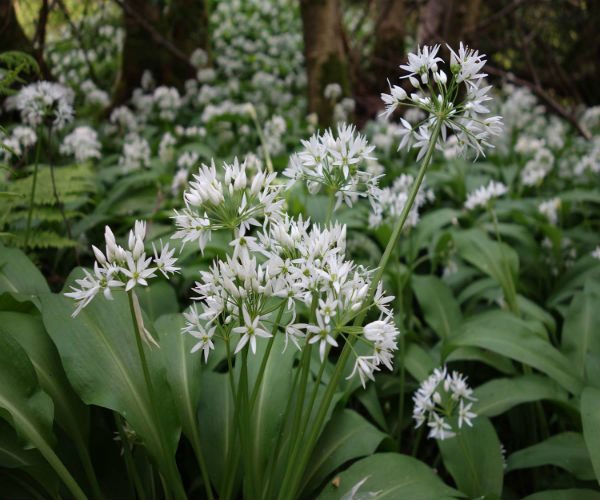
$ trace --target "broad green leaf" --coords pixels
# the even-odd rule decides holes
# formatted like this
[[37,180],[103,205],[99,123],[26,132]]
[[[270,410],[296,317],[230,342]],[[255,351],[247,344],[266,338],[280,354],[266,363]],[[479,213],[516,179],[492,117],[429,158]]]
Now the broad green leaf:
[[[158,422],[153,410],[137,349],[131,314],[126,293],[119,291],[113,293],[114,300],[108,301],[100,294],[74,318],[70,317],[74,309],[74,301],[61,295],[47,294],[41,296],[44,325],[58,349],[66,373],[74,389],[85,403],[98,405],[116,411],[124,417],[144,442],[148,450],[161,467],[169,467],[169,461],[173,460],[179,439],[180,430],[159,349],[144,346],[152,383],[157,399]],[[146,327],[152,331],[152,326],[147,321]],[[165,438],[161,440],[161,425]]]
[[586,446],[589,453],[596,476],[596,480],[600,483],[600,390],[592,387],[586,387],[581,394],[581,415],[583,427],[583,434]]
[[412,275],[412,286],[426,321],[440,337],[441,339],[445,339],[449,338],[457,327],[462,321],[462,317],[458,303],[454,297],[452,291],[445,283],[435,276],[424,276]]
[[358,399],[368,412],[371,417],[380,428],[387,432],[388,432],[388,428],[379,397],[378,398],[376,384],[367,384],[366,389],[360,390],[354,393],[357,399]]
[[473,427],[463,425],[456,437],[437,441],[446,468],[454,479],[459,490],[471,498],[490,496],[500,497],[502,490],[504,470],[500,442],[493,426],[487,417],[479,416],[473,420]]
[[459,255],[465,260],[496,280],[502,288],[506,297],[510,297],[512,288],[511,279],[512,276],[512,283],[516,283],[519,267],[519,262],[517,253],[510,247],[503,243],[501,244],[488,238],[486,234],[476,229],[454,232],[453,238]]
[[516,374],[517,372],[516,368],[511,360],[501,355],[482,348],[469,346],[455,348],[446,358],[446,362],[457,361],[478,361],[494,368],[500,372],[509,375]]
[[201,381],[201,396],[198,407],[198,418],[201,444],[208,451],[207,458],[207,466],[209,475],[213,484],[219,489],[225,472],[225,467],[229,446],[234,437],[234,403],[230,388],[229,375],[220,373],[204,372]]
[[45,279],[42,274],[26,255],[19,249],[6,247],[0,244],[0,293],[8,292],[30,296],[49,292],[50,291]]
[[423,348],[416,344],[412,343],[407,346],[404,360],[405,366],[408,371],[414,378],[420,382],[425,380],[433,371],[438,365],[434,359]]
[[517,296],[517,301],[521,314],[526,318],[528,317],[539,322],[544,325],[548,332],[553,333],[556,331],[556,323],[553,316],[544,309],[534,302],[519,294]]
[[166,314],[177,313],[179,309],[177,298],[174,288],[165,280],[157,280],[147,287],[144,287],[137,293],[140,304],[149,317],[151,321],[155,321],[161,316]]
[[565,500],[569,499],[578,500],[598,500],[600,497],[600,491],[588,489],[565,489],[561,490],[548,490],[534,493],[523,498],[522,500]]
[[344,409],[335,413],[325,428],[314,450],[303,480],[305,492],[309,493],[319,486],[327,476],[349,460],[372,454],[377,448],[380,442],[386,437],[385,433],[381,432],[356,412],[348,409]]
[[571,360],[580,376],[584,375],[586,356],[589,353],[600,357],[600,287],[590,280],[586,284],[583,290],[575,295],[568,309],[561,335],[563,352]]
[[597,279],[600,275],[600,261],[587,254],[579,260],[561,276],[547,302],[548,308],[554,308],[574,295],[577,291],[581,289],[587,280],[592,279]]
[[190,441],[196,454],[201,453],[205,460],[209,455],[208,450],[201,444],[198,426],[197,408],[200,397],[203,356],[201,352],[189,353],[196,342],[194,336],[181,334],[181,328],[184,324],[183,314],[171,314],[160,317],[154,325],[160,337],[161,353],[168,383],[170,387],[176,412],[182,427],[183,432]]
[[422,500],[446,499],[462,497],[461,493],[446,485],[432,469],[422,462],[412,457],[395,453],[381,453],[360,460],[339,475],[339,484],[336,480],[336,485],[329,483],[318,496],[318,500],[396,500],[401,499]]
[[500,378],[494,379],[476,388],[473,395],[478,399],[473,406],[473,411],[480,415],[491,417],[499,415],[522,403],[532,402],[545,399],[550,400],[567,400],[567,393],[548,377],[540,375],[531,374],[509,378]]
[[591,461],[582,435],[574,432],[567,432],[552,436],[544,441],[515,452],[508,457],[506,471],[550,465],[560,467],[568,471],[580,480],[593,480],[595,476]]
[[525,322],[505,311],[492,311],[487,313],[480,314],[463,323],[458,332],[451,340],[452,346],[476,346],[508,357],[544,372],[573,394],[579,394],[582,388],[583,383],[580,377],[575,373],[574,368],[567,358],[550,344],[531,331]]

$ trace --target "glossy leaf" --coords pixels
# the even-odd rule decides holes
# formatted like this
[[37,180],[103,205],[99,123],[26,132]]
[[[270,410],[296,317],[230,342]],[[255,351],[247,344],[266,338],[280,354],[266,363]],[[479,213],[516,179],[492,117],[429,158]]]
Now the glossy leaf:
[[378,500],[395,500],[399,499],[426,500],[458,498],[462,496],[459,492],[446,485],[432,469],[422,462],[412,457],[395,453],[380,453],[358,461],[346,470],[337,476],[336,484],[329,483],[318,496],[318,500],[357,500],[361,499]]
[[490,496],[500,497],[502,490],[504,470],[503,465],[503,459],[499,440],[495,430],[488,418],[479,415],[473,421],[473,427],[464,425],[456,437],[437,441],[446,468],[454,479],[459,490],[471,498]]
[[590,456],[597,480],[600,484],[600,390],[592,387],[586,387],[583,391],[581,397],[581,415],[583,427],[583,434],[586,446]]
[[544,441],[515,452],[508,457],[507,464],[507,472],[514,470],[549,465],[554,465],[568,471],[580,480],[593,480],[595,476],[591,461],[582,435],[574,432],[566,432],[552,436]]
[[431,326],[441,339],[446,339],[450,337],[458,326],[462,321],[462,316],[458,303],[454,297],[452,291],[445,283],[435,276],[424,276],[412,275],[412,286],[427,323]]

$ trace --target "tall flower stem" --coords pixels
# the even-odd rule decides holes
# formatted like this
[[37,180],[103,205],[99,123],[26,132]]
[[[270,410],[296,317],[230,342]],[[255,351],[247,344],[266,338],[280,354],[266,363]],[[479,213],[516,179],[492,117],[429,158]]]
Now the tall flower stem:
[[149,396],[150,404],[158,430],[162,455],[161,460],[161,464],[165,466],[164,474],[166,480],[173,492],[174,496],[178,499],[186,499],[187,497],[184,489],[173,457],[168,456],[166,441],[155,394],[143,346],[140,328],[138,324],[135,312],[133,294],[133,290],[129,290],[128,295],[130,308],[134,329],[136,339],[136,343],[145,381]]
[[114,412],[114,418],[122,445],[123,449],[123,454],[129,478],[133,480],[135,490],[139,498],[149,498],[149,497],[144,488],[137,471],[123,426],[120,415]]
[[252,119],[254,124],[262,146],[266,164],[269,173],[273,173],[274,170],[271,158],[267,147],[265,138],[260,124],[257,117],[256,110],[251,103],[249,106],[249,114]]
[[31,225],[33,208],[35,200],[35,195],[37,180],[38,173],[39,159],[41,148],[41,144],[42,140],[41,133],[38,133],[37,145],[36,147],[35,162],[29,206],[26,227],[24,246],[25,251],[27,251],[28,247]]
[[[52,155],[51,138],[52,126],[48,125],[48,142],[47,157],[50,168],[51,179],[55,201],[59,209],[66,228],[68,239],[72,241],[73,239],[70,223],[65,213],[64,206],[59,197],[56,185],[53,162],[52,161]],[[77,247],[73,247],[75,261],[78,267],[80,265]]]
[[[295,472],[291,487],[283,491],[279,498],[297,498],[297,489],[314,447],[319,436],[320,430],[347,362],[352,350],[351,341],[347,341],[337,362],[335,370],[332,375],[318,410],[315,421],[307,438]],[[413,185],[408,199],[394,228],[378,267],[373,277],[367,296],[363,302],[368,305],[373,299],[377,286],[383,275],[384,270],[400,235],[431,161],[440,133],[444,118],[438,118],[424,159]],[[353,324],[361,325],[367,311],[363,309],[363,313],[358,314]]]

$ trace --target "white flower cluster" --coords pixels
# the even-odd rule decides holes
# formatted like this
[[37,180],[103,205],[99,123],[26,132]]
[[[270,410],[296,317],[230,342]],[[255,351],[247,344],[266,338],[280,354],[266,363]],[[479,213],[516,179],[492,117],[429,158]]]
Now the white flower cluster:
[[276,156],[282,153],[285,149],[281,139],[287,128],[285,119],[279,115],[275,115],[265,123],[264,128],[265,146],[270,155]]
[[599,244],[591,253],[592,257],[593,257],[596,259],[600,260],[600,246]]
[[97,88],[96,84],[91,80],[87,80],[83,81],[79,88],[84,95],[85,105],[96,106],[103,108],[108,106],[110,102],[110,98],[107,92],[101,89]]
[[[391,187],[376,190],[371,200],[371,204],[372,210],[369,214],[369,225],[372,229],[378,227],[385,222],[390,222],[400,216],[408,200],[414,181],[414,176],[407,174],[402,174],[395,179]],[[435,197],[434,190],[426,188],[422,185],[417,193],[413,204],[406,219],[405,226],[413,227],[417,225],[419,218],[419,209],[428,202],[434,201]]]
[[334,101],[341,97],[342,93],[342,87],[337,83],[331,83],[327,85],[326,86],[323,93],[323,94],[326,99],[332,100]]
[[580,176],[587,172],[594,174],[600,173],[600,137],[596,136],[588,147],[588,151],[577,160],[575,165],[572,171],[578,176]]
[[502,183],[491,180],[487,186],[481,186],[474,191],[468,194],[466,202],[464,203],[464,207],[468,210],[472,210],[479,206],[484,206],[492,199],[501,196],[507,192],[507,187]]
[[170,163],[174,158],[175,150],[174,152],[174,147],[177,143],[177,141],[173,135],[169,132],[165,132],[160,140],[158,152],[159,157],[163,163]]
[[114,109],[111,114],[110,118],[110,122],[116,125],[121,133],[126,132],[135,132],[138,128],[138,121],[133,113],[130,109],[125,106],[121,106]]
[[139,169],[150,165],[150,148],[147,140],[134,133],[126,135],[123,146],[123,154],[119,159],[119,163],[125,172]]
[[532,186],[539,185],[550,171],[554,168],[554,157],[552,153],[549,149],[542,147],[536,153],[533,159],[527,162],[521,173],[521,179],[523,184],[527,186]]
[[[20,125],[11,130],[11,135],[6,138],[2,138],[1,142],[13,151],[15,155],[19,156],[23,154],[26,150],[37,142],[37,134],[33,129],[27,126],[20,126]],[[10,158],[12,154],[9,150],[0,147],[0,157],[6,161]]]
[[280,220],[283,201],[279,196],[282,186],[273,184],[276,174],[267,174],[259,169],[252,179],[248,177],[245,162],[240,165],[236,157],[233,164],[224,163],[222,171],[218,174],[213,160],[210,167],[203,164],[198,173],[193,175],[193,180],[184,194],[185,209],[175,212],[174,220],[178,230],[172,238],[182,239],[184,243],[197,240],[202,252],[209,241],[213,230],[226,229],[237,232],[242,237],[251,227],[260,225],[258,219],[263,217],[267,220]]
[[60,84],[46,81],[42,81],[27,85],[21,89],[9,106],[15,106],[20,112],[23,121],[32,127],[37,127],[45,123],[51,123],[54,128],[58,130],[62,129],[65,125],[73,119],[74,110],[73,109],[74,94],[71,89]]
[[435,369],[433,374],[421,384],[418,390],[413,397],[414,406],[413,413],[417,428],[426,423],[430,429],[428,437],[442,440],[454,437],[457,431],[462,428],[463,423],[472,426],[471,420],[477,416],[474,412],[471,412],[472,402],[477,399],[472,396],[473,390],[466,384],[466,377],[455,371],[449,374],[445,366],[441,369]]
[[186,169],[188,170],[194,166],[195,166],[199,159],[199,153],[192,151],[186,151],[180,155],[177,161],[177,167],[180,169]]
[[[206,358],[213,347],[213,337],[227,337],[231,334],[240,335],[235,352],[240,350],[248,343],[255,353],[257,337],[270,337],[278,331],[268,332],[264,324],[271,323],[276,309],[286,306],[292,313],[292,318],[284,329],[287,347],[289,339],[297,348],[318,343],[320,357],[323,361],[329,346],[338,347],[338,340],[354,334],[371,347],[368,355],[356,355],[356,362],[351,377],[358,373],[363,385],[381,363],[391,369],[398,331],[393,322],[392,313],[387,306],[393,298],[385,296],[380,285],[371,304],[364,304],[370,284],[370,272],[345,258],[345,240],[346,228],[337,224],[329,228],[322,228],[300,218],[295,220],[286,216],[278,221],[270,221],[257,236],[240,236],[232,241],[233,252],[224,259],[217,260],[208,271],[201,271],[201,281],[193,288],[204,310],[200,314],[195,306],[185,315],[187,322],[183,330],[200,340],[193,350],[202,349]],[[377,308],[381,319],[359,328],[347,326],[363,309]],[[297,304],[304,304],[314,315],[314,323],[296,323]],[[279,299],[279,304],[274,306],[273,299]]]
[[483,146],[491,147],[490,138],[501,133],[502,125],[501,116],[484,117],[490,110],[483,104],[491,99],[489,92],[492,86],[486,86],[482,83],[485,76],[481,71],[486,62],[485,56],[464,46],[461,42],[458,54],[451,49],[450,65],[451,79],[437,65],[444,61],[437,56],[440,45],[419,47],[416,53],[408,53],[408,64],[399,66],[410,74],[402,78],[408,78],[415,91],[409,95],[401,86],[390,84],[390,93],[380,95],[386,106],[383,116],[389,117],[401,104],[418,109],[425,113],[425,118],[414,126],[405,119],[401,119],[402,129],[402,138],[399,149],[419,148],[418,161],[424,156],[429,145],[432,133],[437,123],[441,122],[441,140],[445,141],[449,130],[456,135],[461,151],[465,153],[468,148],[473,149],[477,155],[484,154]]
[[319,192],[321,187],[325,187],[329,195],[333,195],[337,198],[336,209],[344,202],[350,207],[361,196],[371,197],[377,187],[378,177],[374,176],[367,168],[367,161],[375,159],[371,154],[375,147],[368,144],[366,137],[356,131],[354,125],[338,125],[336,138],[329,129],[322,134],[315,134],[308,140],[302,140],[304,150],[290,158],[290,163],[283,174],[289,178],[288,188],[298,181],[306,181],[310,193],[315,194]]
[[104,253],[96,247],[92,246],[96,258],[93,274],[84,269],[85,277],[75,281],[80,288],[71,286],[72,291],[64,294],[68,297],[72,298],[78,303],[72,317],[75,317],[101,290],[107,299],[112,300],[111,289],[124,287],[127,292],[137,286],[148,286],[148,279],[155,277],[158,270],[167,278],[180,269],[175,266],[177,259],[173,257],[174,249],[169,249],[168,245],[162,246],[160,255],[154,244],[152,245],[154,252],[154,256],[146,256],[144,243],[146,232],[146,222],[136,220],[134,228],[129,234],[127,250],[117,244],[114,235],[109,226],[105,227],[105,238],[106,248]]
[[542,202],[538,207],[539,212],[545,216],[552,225],[556,225],[558,222],[558,212],[561,207],[561,199],[557,197],[552,198],[552,199]]
[[171,121],[175,120],[176,115],[181,105],[181,98],[177,89],[173,87],[160,86],[154,90],[153,96],[154,104],[158,108],[159,116],[161,120]]
[[97,138],[97,134],[95,130],[88,126],[82,126],[76,128],[68,135],[64,139],[59,150],[62,155],[74,155],[77,162],[83,162],[92,158],[101,158],[101,145]]

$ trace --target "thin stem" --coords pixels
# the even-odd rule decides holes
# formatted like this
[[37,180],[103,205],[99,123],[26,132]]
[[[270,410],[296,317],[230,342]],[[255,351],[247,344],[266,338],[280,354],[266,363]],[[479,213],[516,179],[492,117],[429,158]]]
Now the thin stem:
[[335,203],[335,195],[332,193],[330,193],[329,198],[328,208],[326,218],[325,224],[326,228],[330,224],[334,209]]
[[498,221],[495,212],[488,203],[487,207],[492,217],[496,238],[500,248],[501,256],[509,282],[509,290],[506,292],[510,295],[507,298],[512,312],[518,316],[520,315],[516,293],[516,289],[506,255],[505,255],[503,243],[500,235]]
[[129,302],[136,340],[136,343],[145,381],[149,395],[150,403],[158,430],[161,449],[163,456],[161,461],[166,467],[165,473],[166,475],[165,479],[169,480],[174,496],[179,499],[186,499],[187,497],[174,461],[174,457],[169,457],[166,451],[167,447],[156,399],[146,358],[143,347],[140,329],[137,321],[134,307],[133,296],[134,290],[128,291]]
[[[330,380],[317,414],[314,425],[305,443],[304,449],[296,468],[295,478],[289,491],[285,492],[287,496],[279,495],[280,498],[295,498],[297,486],[301,479],[319,435],[320,430],[334,395],[337,386],[352,350],[351,342],[346,342],[339,358],[334,372]],[[431,137],[430,143],[422,164],[413,185],[408,199],[394,228],[378,267],[372,279],[368,294],[363,302],[368,305],[372,300],[378,284],[382,277],[385,268],[399,237],[430,163],[439,137],[442,124],[442,120],[438,119]],[[361,325],[366,314],[366,309],[355,318],[354,325]]]
[[92,489],[93,496],[98,499],[105,498],[100,488],[94,468],[91,459],[89,452],[87,448],[80,438],[74,438],[76,448],[86,475]]
[[398,442],[398,452],[401,452],[402,436],[402,425],[404,414],[405,381],[405,335],[401,332],[399,341],[400,343],[400,394],[399,398],[398,421],[398,429],[396,434]]
[[122,445],[124,459],[128,473],[129,479],[133,479],[134,486],[139,499],[149,498],[138,475],[137,469],[133,461],[132,455],[126,435],[121,421],[121,417],[115,412],[113,412],[114,418]]
[[35,163],[32,184],[28,214],[27,218],[26,231],[25,233],[24,248],[26,252],[28,249],[29,238],[31,226],[33,208],[35,200],[35,194],[37,181],[39,160],[42,139],[41,134],[38,130],[37,147],[36,145]]
[[251,103],[249,106],[249,113],[252,119],[254,124],[262,146],[264,154],[268,172],[273,174],[274,170],[271,158],[267,147],[265,138],[256,113],[255,107]]
[[[48,127],[48,142],[47,157],[50,168],[51,179],[53,190],[54,197],[57,205],[59,209],[66,228],[68,239],[72,241],[73,239],[70,223],[67,217],[65,212],[63,203],[61,202],[57,191],[55,179],[53,161],[52,163],[51,139],[51,135],[52,127],[50,124]],[[80,265],[78,253],[76,245],[73,248],[75,261],[77,266]]]

